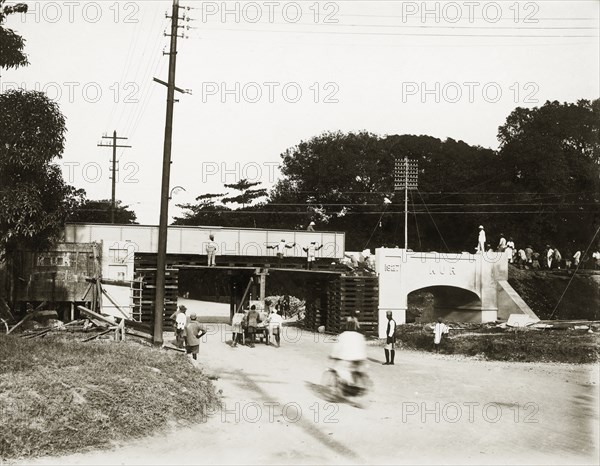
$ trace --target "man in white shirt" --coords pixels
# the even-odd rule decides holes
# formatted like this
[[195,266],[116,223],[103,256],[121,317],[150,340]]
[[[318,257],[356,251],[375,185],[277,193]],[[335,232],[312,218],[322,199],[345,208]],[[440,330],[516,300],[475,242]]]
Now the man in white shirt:
[[315,261],[316,252],[321,249],[324,245],[316,246],[316,241],[312,241],[307,248],[303,248],[303,249],[307,254],[307,269],[312,269],[312,267]]
[[384,348],[386,361],[383,365],[394,365],[395,349],[395,339],[396,323],[392,316],[392,312],[387,310],[386,315],[388,322],[386,332],[386,344]]
[[287,243],[285,239],[281,239],[281,241],[280,242],[276,244],[271,246],[267,245],[267,249],[276,249],[276,255],[279,260],[279,262],[281,262],[285,254],[285,249],[290,249],[296,246],[295,242],[290,245],[288,244]]
[[217,249],[218,249],[217,244],[214,240],[214,236],[211,234],[209,237],[210,241],[207,243],[206,248],[207,255],[208,259],[208,266],[216,266],[216,261],[215,261]]
[[481,253],[485,252],[486,236],[484,228],[481,224],[479,227],[478,245],[477,248],[477,252]]
[[573,265],[577,268],[579,265],[581,257],[581,251],[579,250],[577,250],[573,256]]
[[182,348],[184,347],[184,341],[185,337],[184,336],[186,326],[188,321],[186,313],[187,308],[182,305],[178,307],[180,312],[176,316],[176,337],[177,347]]
[[434,349],[436,353],[438,353],[442,338],[443,335],[447,335],[449,331],[449,327],[443,322],[441,317],[439,316],[438,321],[435,325],[433,330],[434,338]]
[[269,336],[269,344],[273,344],[273,339],[277,343],[277,347],[280,347],[280,343],[281,329],[283,321],[283,318],[279,312],[274,312],[271,313],[266,322],[268,326]]

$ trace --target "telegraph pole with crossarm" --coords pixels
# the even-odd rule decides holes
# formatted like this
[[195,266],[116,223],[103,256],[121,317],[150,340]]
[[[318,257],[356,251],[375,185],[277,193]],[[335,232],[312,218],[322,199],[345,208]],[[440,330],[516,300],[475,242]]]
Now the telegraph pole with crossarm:
[[116,179],[117,177],[116,172],[118,171],[116,157],[116,152],[117,148],[130,148],[133,146],[125,145],[118,145],[116,140],[125,140],[129,138],[123,137],[117,137],[117,133],[115,129],[112,137],[105,135],[101,137],[104,139],[112,139],[112,144],[101,144],[103,143],[96,144],[100,147],[112,147],[113,151],[112,158],[112,186],[111,209],[111,223],[114,224],[115,222],[116,194]]
[[395,191],[404,190],[405,199],[404,200],[404,249],[408,249],[408,191],[417,189],[418,185],[418,160],[410,159],[407,156],[402,159],[396,157],[394,175],[395,181]]
[[175,82],[177,50],[177,37],[185,38],[184,34],[178,35],[179,29],[186,26],[179,26],[179,20],[187,19],[179,17],[179,0],[173,0],[171,20],[171,34],[164,34],[170,37],[168,83],[154,77],[154,81],[167,86],[167,98],[165,132],[164,140],[160,214],[157,261],[155,306],[154,311],[153,341],[156,346],[163,344],[163,316],[165,308],[165,282],[167,246],[169,192],[173,121],[174,105],[176,101],[174,97],[176,91],[183,93],[192,93],[188,90],[184,90],[176,87]]

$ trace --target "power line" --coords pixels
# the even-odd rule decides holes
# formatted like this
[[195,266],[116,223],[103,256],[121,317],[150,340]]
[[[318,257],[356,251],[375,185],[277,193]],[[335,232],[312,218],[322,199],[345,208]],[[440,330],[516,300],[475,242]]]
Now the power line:
[[596,35],[572,35],[568,34],[552,35],[533,35],[523,34],[519,35],[509,34],[450,34],[436,33],[432,34],[418,33],[402,33],[380,32],[357,32],[335,31],[321,31],[299,30],[279,30],[232,28],[203,28],[204,31],[246,32],[296,34],[320,34],[337,35],[398,36],[433,37],[477,37],[500,38],[596,38],[600,36]]

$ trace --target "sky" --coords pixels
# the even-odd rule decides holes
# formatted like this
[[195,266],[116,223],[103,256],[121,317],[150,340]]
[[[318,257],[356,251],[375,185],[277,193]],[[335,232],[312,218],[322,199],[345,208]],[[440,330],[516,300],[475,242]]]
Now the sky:
[[[177,60],[176,85],[192,93],[176,94],[170,185],[173,189],[169,209],[170,219],[183,211],[176,205],[193,202],[200,194],[230,192],[222,186],[246,178],[269,189],[278,179],[282,152],[326,131],[367,131],[377,134],[420,134],[498,149],[497,130],[516,107],[536,108],[548,100],[567,102],[600,98],[599,1],[513,1],[496,2],[328,1],[268,1],[262,2],[182,1]],[[133,147],[119,149],[116,197],[136,212],[139,223],[158,225],[166,107],[166,88],[152,79],[167,80],[169,42],[171,1],[30,1],[27,15],[12,15],[5,24],[25,37],[30,66],[16,70],[2,70],[0,91],[17,87],[42,90],[58,103],[67,120],[66,148],[60,162],[66,182],[86,190],[88,199],[110,199],[112,150],[97,144],[110,144],[113,131],[125,138],[118,143]]]

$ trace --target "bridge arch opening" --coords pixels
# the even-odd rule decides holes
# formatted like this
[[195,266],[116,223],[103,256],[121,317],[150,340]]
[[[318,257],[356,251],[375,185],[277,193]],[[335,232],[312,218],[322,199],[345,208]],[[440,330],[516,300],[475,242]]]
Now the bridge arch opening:
[[463,288],[452,286],[443,286],[437,285],[419,288],[410,292],[407,297],[407,322],[431,322],[440,317],[446,321],[469,322],[481,322],[481,307],[482,303],[480,297],[474,292]]

